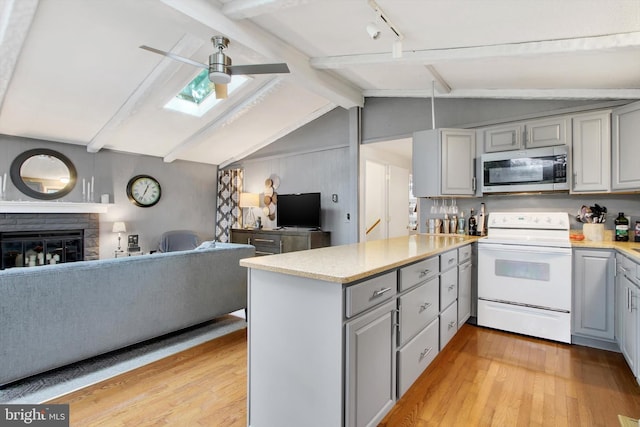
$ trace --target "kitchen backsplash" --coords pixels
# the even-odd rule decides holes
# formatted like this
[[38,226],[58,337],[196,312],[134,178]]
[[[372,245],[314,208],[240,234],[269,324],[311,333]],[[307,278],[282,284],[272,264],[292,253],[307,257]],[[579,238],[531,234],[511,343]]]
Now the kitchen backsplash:
[[[607,213],[605,225],[605,230],[614,230],[614,218],[622,211],[630,220],[630,229],[634,226],[636,220],[640,221],[640,194],[610,195],[606,194],[594,195],[570,195],[566,193],[558,193],[554,194],[524,195],[513,194],[507,195],[492,195],[481,198],[458,198],[454,200],[459,212],[463,210],[466,220],[472,207],[478,213],[483,202],[488,213],[502,211],[508,212],[512,211],[529,212],[566,212],[570,214],[571,229],[582,230],[582,224],[576,221],[576,216],[582,205],[592,206],[596,203],[607,208]],[[432,199],[421,198],[420,203],[420,232],[427,232],[427,220],[435,216],[431,213]],[[451,199],[445,199],[446,204],[451,206]],[[439,213],[434,217],[442,217]],[[438,202],[442,204],[442,199]]]

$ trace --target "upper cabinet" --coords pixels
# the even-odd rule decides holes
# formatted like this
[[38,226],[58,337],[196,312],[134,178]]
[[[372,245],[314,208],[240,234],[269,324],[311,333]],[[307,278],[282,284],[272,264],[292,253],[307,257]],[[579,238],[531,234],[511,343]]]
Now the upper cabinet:
[[566,145],[569,141],[569,118],[565,116],[560,117],[556,117],[489,127],[482,130],[484,152],[487,153],[521,149],[528,148],[535,148],[559,145]]
[[484,130],[484,152],[486,153],[523,149],[523,145],[522,141],[524,133],[524,125],[520,124],[511,124],[504,126],[497,126],[488,128]]
[[473,196],[476,192],[475,161],[476,132],[472,130],[460,129],[436,129],[413,133],[413,189],[415,197],[466,196]]
[[638,135],[640,135],[640,102],[636,102],[613,110],[612,117],[612,190],[625,191],[640,191],[640,169],[637,162],[638,146]]
[[611,133],[610,128],[611,110],[590,113],[577,115],[572,117],[572,155],[571,160],[572,174],[571,193],[607,192],[611,189],[611,167]]
[[569,143],[570,137],[568,133],[568,117],[555,117],[551,118],[527,122],[525,126],[526,131],[525,148],[535,148],[560,145],[565,145]]

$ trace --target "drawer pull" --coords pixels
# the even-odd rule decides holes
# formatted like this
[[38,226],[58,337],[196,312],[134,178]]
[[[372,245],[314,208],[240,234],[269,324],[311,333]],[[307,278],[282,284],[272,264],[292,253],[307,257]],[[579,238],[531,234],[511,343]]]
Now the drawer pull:
[[448,260],[448,264],[452,264],[455,260],[455,258],[451,258]]
[[381,296],[387,292],[391,291],[391,288],[389,287],[387,288],[385,288],[378,290],[373,293],[372,298],[376,298]]
[[419,312],[420,313],[424,311],[432,305],[431,303],[427,302],[423,303],[425,304],[420,305]]
[[448,324],[448,330],[452,329],[455,326],[456,322],[454,321],[450,321]]
[[420,353],[419,358],[419,362],[421,362],[433,349],[433,347],[428,347],[430,348],[427,348],[423,351]]
[[256,238],[254,240],[255,242],[270,243],[275,243],[275,240],[270,239],[266,239]]
[[455,287],[455,284],[451,284],[453,285],[448,286],[448,291],[452,291]]
[[273,255],[276,253],[272,252],[258,251],[256,249],[255,253],[259,255]]
[[419,277],[420,278],[422,278],[428,275],[431,270],[429,269],[425,269],[421,271],[420,270]]

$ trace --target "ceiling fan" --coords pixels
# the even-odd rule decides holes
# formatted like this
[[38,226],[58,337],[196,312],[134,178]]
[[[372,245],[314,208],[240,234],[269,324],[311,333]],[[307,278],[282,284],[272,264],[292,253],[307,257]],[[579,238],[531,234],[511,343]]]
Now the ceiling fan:
[[287,63],[258,64],[252,65],[233,65],[230,57],[222,51],[229,46],[229,40],[223,36],[214,36],[210,39],[214,47],[217,51],[209,56],[209,65],[202,63],[168,52],[144,45],[138,47],[170,58],[187,64],[206,69],[209,71],[209,79],[215,86],[215,93],[217,99],[227,98],[227,84],[231,81],[231,75],[290,73]]

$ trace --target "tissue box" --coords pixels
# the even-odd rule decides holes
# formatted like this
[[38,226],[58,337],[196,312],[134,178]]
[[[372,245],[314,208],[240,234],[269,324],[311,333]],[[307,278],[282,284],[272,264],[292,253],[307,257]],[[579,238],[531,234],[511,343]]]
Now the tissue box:
[[590,224],[592,223],[583,223],[583,233],[586,240],[595,241],[602,241],[604,237],[604,224],[600,223]]

